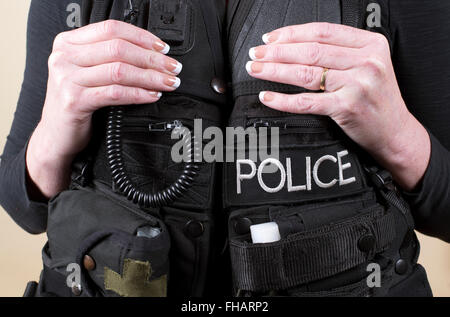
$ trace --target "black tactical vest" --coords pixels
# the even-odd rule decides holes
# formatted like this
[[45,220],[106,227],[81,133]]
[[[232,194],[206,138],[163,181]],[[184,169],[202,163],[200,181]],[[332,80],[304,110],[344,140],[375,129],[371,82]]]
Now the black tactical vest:
[[[253,79],[245,71],[249,48],[262,44],[261,35],[283,26],[318,21],[340,23],[364,29],[366,0],[231,0],[225,13],[225,1],[187,0],[84,0],[83,5],[83,25],[114,18],[150,30],[173,47],[169,55],[183,63],[182,84],[176,92],[165,94],[156,104],[105,109],[95,114],[93,139],[88,149],[76,160],[71,190],[62,193],[49,204],[48,242],[43,252],[44,268],[37,295],[82,296],[188,296],[218,295],[335,296],[377,296],[402,295],[405,289],[427,284],[423,269],[417,265],[418,245],[410,210],[398,193],[389,174],[381,169],[327,117],[280,113],[263,106],[256,97],[261,90],[300,93],[305,89]],[[176,164],[171,161],[172,131],[180,126],[192,130],[195,119],[203,119],[203,129],[215,126],[224,128],[223,121],[233,128],[270,128],[278,128],[280,145],[278,157],[259,157],[254,161],[244,158],[222,164],[196,162],[193,153],[190,162]],[[251,243],[251,225],[276,222],[282,239],[271,243]],[[207,143],[193,137],[185,139],[193,152]],[[380,287],[368,283],[368,278],[378,267],[381,280]],[[142,228],[156,228],[157,235],[148,236]],[[430,295],[428,286],[413,293],[417,295]],[[69,268],[80,268],[80,279],[75,278]],[[395,287],[407,279],[416,281],[402,287]],[[374,30],[388,35],[382,27]]]

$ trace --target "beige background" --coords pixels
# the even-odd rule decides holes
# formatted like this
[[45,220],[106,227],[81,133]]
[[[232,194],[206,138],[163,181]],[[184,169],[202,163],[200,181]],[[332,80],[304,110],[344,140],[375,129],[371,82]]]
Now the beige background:
[[[25,59],[25,42],[27,11],[31,0],[7,1],[2,0],[0,4],[0,12],[11,12],[15,14],[4,14],[0,22],[0,27],[2,34],[2,46],[0,50],[0,67],[1,71],[0,82],[0,94],[2,102],[0,109],[0,148],[3,148],[13,117],[22,79]],[[46,240],[46,235],[32,236],[22,231],[0,208],[0,296],[21,296],[28,280],[37,280],[41,269],[40,251]],[[422,245],[422,253],[420,261],[427,269],[435,296],[450,296],[450,246],[431,238],[421,237]]]

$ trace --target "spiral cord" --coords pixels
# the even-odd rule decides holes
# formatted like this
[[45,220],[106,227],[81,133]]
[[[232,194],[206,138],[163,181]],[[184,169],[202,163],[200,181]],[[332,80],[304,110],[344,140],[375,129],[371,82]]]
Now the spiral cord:
[[188,151],[189,162],[185,163],[184,169],[181,175],[175,182],[165,189],[156,193],[150,193],[142,191],[135,186],[126,172],[125,163],[122,154],[122,129],[124,114],[124,110],[120,107],[110,108],[108,113],[106,137],[107,160],[111,171],[112,182],[114,183],[118,191],[129,200],[141,207],[148,208],[150,207],[155,208],[170,205],[183,196],[193,185],[200,167],[195,158],[195,153],[199,153],[200,145],[196,140],[194,136],[184,137],[183,139],[185,147]]

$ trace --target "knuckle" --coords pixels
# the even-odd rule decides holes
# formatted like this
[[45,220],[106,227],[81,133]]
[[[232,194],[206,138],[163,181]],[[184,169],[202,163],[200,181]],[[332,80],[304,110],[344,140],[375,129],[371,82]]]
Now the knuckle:
[[54,37],[53,45],[53,49],[60,49],[64,47],[65,40],[64,40],[66,32],[62,32],[58,34],[57,34],[55,38]]
[[121,100],[124,96],[124,92],[121,86],[117,85],[113,85],[111,86],[110,86],[107,92],[108,97],[113,101],[117,101]]
[[287,42],[291,42],[295,41],[296,37],[296,31],[294,27],[290,27],[286,29],[285,30],[286,34]]
[[110,77],[112,82],[114,83],[118,83],[122,82],[125,76],[125,68],[124,64],[120,62],[116,62],[116,63],[111,64],[110,73]]
[[111,37],[115,35],[117,30],[119,26],[119,22],[114,20],[106,20],[106,21],[99,23],[98,28],[99,26],[99,31],[106,36]]
[[314,70],[310,67],[300,67],[296,69],[295,74],[295,75],[297,82],[303,84],[308,87],[312,85],[315,80],[315,75]]
[[362,78],[358,81],[357,85],[359,100],[368,100],[370,92],[372,88],[372,85],[370,80],[366,80]]
[[73,112],[76,110],[77,106],[77,99],[75,96],[75,94],[70,91],[66,91],[61,94],[63,109],[68,112]]
[[143,73],[144,78],[142,79],[145,81],[152,87],[157,87],[163,82],[165,77],[164,76],[159,74],[158,72],[150,70],[148,70]]
[[315,37],[319,39],[320,40],[325,40],[330,38],[333,33],[333,25],[329,23],[318,23],[316,28],[315,29]]
[[352,123],[354,119],[357,115],[358,111],[358,106],[354,103],[346,103],[341,107],[342,111],[342,114],[348,122],[347,124],[350,124],[351,121]]
[[297,102],[298,106],[302,109],[302,113],[303,112],[309,113],[313,111],[315,107],[314,104],[314,100],[311,98],[302,94],[301,94],[297,96]]
[[320,55],[321,53],[320,48],[320,44],[318,43],[313,43],[309,45],[306,51],[306,54],[310,62],[310,64],[314,65],[319,63],[320,59]]
[[387,39],[383,34],[377,33],[373,33],[374,39],[373,41],[377,47],[384,48],[389,47],[389,44]]
[[371,58],[367,58],[364,62],[364,67],[368,74],[375,77],[379,77],[383,76],[386,72],[386,68],[383,62],[379,59],[375,57],[369,57]]
[[132,91],[130,93],[130,98],[132,102],[133,103],[138,104],[141,99],[141,94],[139,89],[135,88],[136,89],[132,89]]
[[264,69],[266,73],[266,76],[272,79],[279,79],[280,75],[280,73],[278,69],[279,68],[274,65],[266,65]]
[[109,52],[111,57],[114,58],[118,59],[122,57],[126,50],[125,43],[125,41],[118,39],[111,41],[109,47]]
[[49,57],[48,61],[48,65],[49,69],[54,69],[59,67],[63,62],[65,54],[64,52],[57,50],[55,51],[53,51]]
[[147,59],[147,63],[149,67],[151,67],[155,66],[156,62],[156,58],[154,54],[150,53],[149,55],[148,53]]
[[272,48],[272,55],[275,60],[279,60],[283,59],[284,55],[284,50],[282,46],[278,45],[277,45]]

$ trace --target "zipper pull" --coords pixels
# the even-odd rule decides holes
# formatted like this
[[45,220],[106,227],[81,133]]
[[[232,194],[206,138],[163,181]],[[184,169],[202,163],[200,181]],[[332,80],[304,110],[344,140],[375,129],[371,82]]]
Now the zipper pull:
[[255,128],[270,127],[270,122],[268,121],[258,120],[260,121],[256,121],[253,123],[253,127]]
[[275,127],[285,129],[287,128],[287,123],[280,121],[266,121],[260,120],[253,123],[253,125],[254,128],[268,128]]
[[129,8],[126,9],[124,13],[124,21],[130,23],[134,23],[139,13],[139,11],[133,4],[133,0],[129,0]]
[[155,123],[150,123],[149,126],[149,131],[152,132],[163,132],[172,131],[178,128],[184,127],[180,120],[176,120],[174,121],[169,123],[165,122]]

